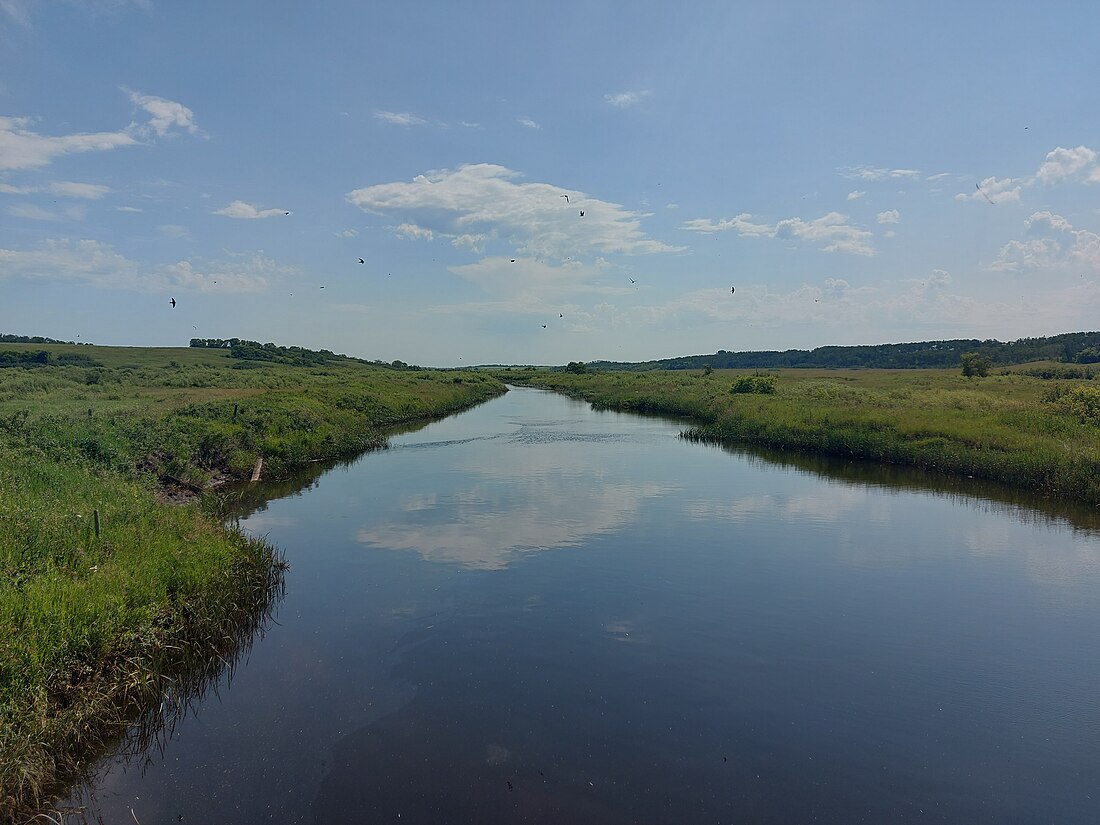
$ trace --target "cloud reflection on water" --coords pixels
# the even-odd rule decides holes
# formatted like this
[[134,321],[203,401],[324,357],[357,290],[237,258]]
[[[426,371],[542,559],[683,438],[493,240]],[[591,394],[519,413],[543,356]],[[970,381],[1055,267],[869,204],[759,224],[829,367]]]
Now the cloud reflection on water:
[[615,532],[635,520],[644,502],[672,489],[666,485],[609,478],[608,461],[592,453],[602,441],[589,442],[570,432],[569,438],[556,439],[548,432],[543,439],[515,439],[510,449],[471,452],[458,458],[447,477],[454,480],[454,489],[405,493],[386,506],[382,517],[360,527],[355,536],[360,543],[374,547],[416,552],[428,560],[455,564],[474,569],[503,569],[521,553],[579,545],[593,536]]

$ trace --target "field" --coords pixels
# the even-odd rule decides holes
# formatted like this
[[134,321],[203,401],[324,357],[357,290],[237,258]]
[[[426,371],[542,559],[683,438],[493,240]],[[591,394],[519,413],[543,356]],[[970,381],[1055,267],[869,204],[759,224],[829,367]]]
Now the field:
[[1054,498],[1100,505],[1100,391],[1091,380],[1044,380],[1024,372],[1051,366],[1030,364],[983,378],[965,378],[956,370],[782,370],[754,377],[752,371],[680,371],[573,373],[508,369],[496,373],[506,381],[560,390],[606,408],[682,416],[691,419],[688,437],[733,444],[751,444],[867,459],[992,480]]
[[[281,564],[277,550],[221,526],[202,494],[220,482],[249,476],[259,455],[264,457],[264,477],[278,477],[298,467],[384,445],[384,427],[462,409],[504,391],[491,376],[468,373],[388,369],[342,359],[307,367],[233,359],[226,350],[108,348],[83,346],[2,344],[0,352],[50,352],[46,365],[0,368],[0,820],[29,815],[138,717],[160,717],[162,697],[177,708],[229,665],[261,625],[281,592]],[[168,500],[193,502],[188,507],[169,506]]]

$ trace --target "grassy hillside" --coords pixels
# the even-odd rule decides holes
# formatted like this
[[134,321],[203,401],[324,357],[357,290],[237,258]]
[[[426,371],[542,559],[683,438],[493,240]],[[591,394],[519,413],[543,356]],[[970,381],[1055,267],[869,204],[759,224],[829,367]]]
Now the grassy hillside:
[[1100,504],[1100,390],[1089,380],[1044,380],[1021,371],[978,379],[963,378],[957,370],[786,370],[753,379],[753,373],[730,371],[695,371],[578,374],[514,370],[497,373],[507,380],[560,390],[607,408],[685,416],[692,420],[689,437],[728,443],[754,444],[862,458],[993,480],[1061,499]]
[[[226,529],[198,504],[177,508],[164,504],[166,491],[195,493],[226,479],[247,477],[261,454],[266,477],[277,477],[312,462],[349,455],[384,443],[383,427],[461,409],[505,391],[492,376],[438,371],[400,371],[343,360],[306,367],[232,359],[227,351],[189,348],[147,349],[3,343],[0,349],[15,366],[0,368],[0,819],[26,818],[141,713],[157,712],[166,693],[177,703],[218,672],[263,621],[281,588],[280,561],[273,548]],[[46,361],[23,362],[17,353],[47,351]]]

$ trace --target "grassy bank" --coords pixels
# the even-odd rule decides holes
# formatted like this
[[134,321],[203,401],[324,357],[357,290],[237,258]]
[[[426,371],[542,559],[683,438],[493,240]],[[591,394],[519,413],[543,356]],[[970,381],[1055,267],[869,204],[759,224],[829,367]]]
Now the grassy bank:
[[[0,820],[27,818],[87,762],[117,741],[127,725],[142,714],[157,713],[166,694],[177,704],[224,668],[264,620],[281,587],[280,561],[271,547],[224,528],[202,506],[172,507],[164,504],[165,490],[195,493],[225,479],[248,476],[258,455],[265,456],[264,477],[275,477],[315,461],[349,455],[384,443],[381,427],[461,409],[504,391],[490,376],[432,371],[395,371],[348,361],[304,367],[236,361],[225,352],[195,349],[155,350],[31,345],[51,352],[50,363],[0,369]],[[75,364],[58,357],[70,352],[80,356]]]
[[604,408],[685,416],[694,422],[686,436],[719,442],[754,444],[909,465],[934,471],[988,479],[1061,499],[1100,504],[1100,390],[1086,380],[1046,380],[1016,372],[979,379],[964,379],[957,370],[788,370],[773,372],[772,393],[740,383],[744,392],[731,392],[735,384],[752,372],[719,371],[571,374],[514,370],[499,373],[505,380],[563,391]]

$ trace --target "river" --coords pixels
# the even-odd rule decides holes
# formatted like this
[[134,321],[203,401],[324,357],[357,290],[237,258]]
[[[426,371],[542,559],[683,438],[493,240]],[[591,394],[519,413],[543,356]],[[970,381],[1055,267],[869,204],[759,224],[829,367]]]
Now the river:
[[276,624],[147,758],[104,762],[91,784],[73,797],[105,822],[278,823],[718,823],[1100,822],[1100,528],[1090,512],[1052,510],[968,483],[816,460],[791,463],[682,441],[676,421],[605,412],[548,392],[515,388],[504,397],[391,440],[391,447],[338,467],[240,517],[240,525],[283,548],[291,567]]

